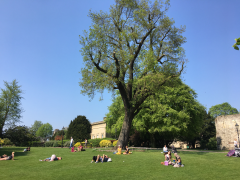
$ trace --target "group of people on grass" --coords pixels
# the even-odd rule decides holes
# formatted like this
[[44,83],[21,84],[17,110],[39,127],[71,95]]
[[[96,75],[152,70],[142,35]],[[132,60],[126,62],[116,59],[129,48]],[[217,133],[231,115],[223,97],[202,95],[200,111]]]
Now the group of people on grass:
[[171,151],[168,151],[167,146],[166,148],[166,144],[163,149],[163,151],[165,158],[165,162],[161,162],[162,165],[166,165],[165,163],[166,161],[167,165],[172,165],[174,167],[180,167],[182,164],[181,158],[178,154],[175,147],[173,145],[172,148],[172,152],[173,152],[176,159],[172,159],[174,160],[172,161]]
[[[130,153],[128,146],[126,146],[126,148],[125,152],[122,153],[125,155],[127,155],[132,153],[131,151]],[[116,154],[118,155],[123,154],[121,153],[122,149],[120,145],[118,145],[117,153]]]
[[96,162],[94,163],[102,162],[100,163],[107,162],[112,162],[111,158],[108,156],[103,154],[103,156],[97,155],[98,156],[93,156],[91,163]]

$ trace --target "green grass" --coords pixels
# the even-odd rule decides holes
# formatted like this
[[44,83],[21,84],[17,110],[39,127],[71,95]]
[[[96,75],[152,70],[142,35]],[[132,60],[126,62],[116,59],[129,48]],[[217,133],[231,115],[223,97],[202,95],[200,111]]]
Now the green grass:
[[[174,168],[171,166],[164,166],[160,164],[164,159],[163,154],[158,151],[134,152],[130,155],[115,155],[110,152],[104,152],[111,157],[113,162],[94,164],[96,163],[90,163],[93,155],[102,154],[104,153],[96,150],[88,149],[82,152],[71,153],[68,148],[31,148],[31,152],[21,152],[24,148],[15,147],[13,148],[0,148],[0,153],[1,155],[5,153],[9,154],[13,151],[15,151],[15,161],[0,161],[0,180],[11,179],[37,179],[35,180],[42,179],[46,180],[51,179],[109,179],[162,179],[176,179],[180,180],[197,179],[238,179],[240,174],[239,171],[240,158],[228,157],[224,156],[226,153],[202,152],[190,152],[183,151],[179,152],[185,166],[180,168]],[[40,162],[39,159],[43,159],[51,156],[53,154],[63,157],[63,160],[51,162]]]

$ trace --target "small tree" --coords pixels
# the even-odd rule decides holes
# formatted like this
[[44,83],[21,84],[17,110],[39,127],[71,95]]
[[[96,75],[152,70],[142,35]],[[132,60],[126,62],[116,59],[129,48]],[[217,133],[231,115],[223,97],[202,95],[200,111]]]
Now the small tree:
[[7,125],[14,125],[20,121],[22,110],[20,106],[21,106],[21,102],[22,96],[21,97],[22,91],[20,88],[22,86],[19,86],[17,81],[15,80],[14,80],[10,83],[4,81],[4,86],[5,84],[6,89],[1,89],[0,100],[0,137],[2,137],[2,131],[4,126]]
[[216,105],[211,107],[209,110],[210,115],[215,119],[217,116],[224,115],[238,114],[238,110],[237,109],[232,107],[229,103],[225,102],[226,103],[218,104]]
[[74,120],[70,122],[69,127],[67,133],[67,137],[69,140],[72,136],[75,142],[82,141],[85,139],[90,139],[91,127],[91,125],[88,119],[87,120],[85,116],[77,116]]
[[31,126],[30,131],[31,129],[33,133],[36,134],[37,130],[44,124],[40,121],[35,120],[33,125]]
[[36,135],[37,136],[41,137],[45,139],[48,137],[50,137],[52,134],[52,130],[53,130],[52,126],[48,123],[44,124],[37,130]]

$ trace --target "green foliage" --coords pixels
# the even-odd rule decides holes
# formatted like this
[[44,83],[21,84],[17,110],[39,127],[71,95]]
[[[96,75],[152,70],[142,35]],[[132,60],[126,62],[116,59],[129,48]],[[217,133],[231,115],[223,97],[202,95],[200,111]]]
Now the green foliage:
[[72,136],[75,142],[79,141],[80,142],[84,140],[85,139],[90,139],[91,127],[91,125],[88,119],[87,120],[85,116],[77,116],[74,120],[70,122],[68,129],[67,137],[69,140]]
[[60,147],[61,145],[60,146],[59,141],[54,141],[53,146],[54,147]]
[[46,141],[45,143],[45,147],[53,147],[54,142],[57,142],[55,141]]
[[3,138],[4,142],[3,141],[3,145],[12,145],[13,144],[10,139],[6,138]]
[[103,140],[101,139],[97,139],[99,138],[95,139],[89,139],[88,142],[92,144],[92,147],[100,147],[99,143]]
[[66,141],[64,144],[64,147],[70,147],[70,141]]
[[5,84],[6,89],[2,89],[1,87],[0,102],[0,137],[2,137],[2,131],[4,126],[7,125],[14,125],[19,122],[20,122],[21,114],[23,110],[22,109],[20,106],[21,106],[22,93],[21,86],[19,86],[17,81],[15,80],[14,80],[10,83],[4,81],[4,86]]
[[52,127],[49,123],[45,123],[47,124],[44,124],[37,130],[36,135],[37,136],[44,138],[48,137],[52,135],[52,132],[53,128]]
[[100,144],[99,142],[100,147],[111,147],[112,145],[111,141],[107,140],[102,140],[101,142],[100,140]]
[[239,46],[240,44],[240,38],[234,40],[237,42],[233,45],[233,46],[235,50],[239,50],[238,44]]
[[[148,139],[153,139],[150,141],[154,141],[172,138],[180,137],[186,140],[192,139],[199,134],[196,132],[200,132],[203,121],[203,116],[206,109],[196,100],[197,94],[191,88],[183,83],[178,79],[164,86],[156,93],[154,97],[149,97],[142,105],[141,111],[137,114],[133,120],[132,133],[134,129],[135,130],[145,136],[149,134]],[[120,96],[117,96],[113,101],[112,105],[109,108],[109,112],[106,116],[105,122],[107,123],[107,132],[113,135],[115,134],[115,130],[117,130],[117,134],[119,134],[124,120],[124,108],[123,103]]]
[[14,126],[16,127],[12,127],[4,131],[4,137],[9,138],[15,145],[20,146],[27,146],[29,143],[29,141],[33,141],[37,139],[36,138],[32,132],[33,131],[31,131],[25,126]]
[[[96,91],[102,93],[105,88],[114,94],[114,90],[118,89],[123,102],[124,109],[126,116],[123,124],[123,118],[116,126],[122,127],[122,131],[118,133],[120,139],[119,143],[127,144],[130,129],[133,119],[142,108],[142,104],[146,99],[155,98],[155,94],[170,80],[180,76],[184,68],[185,58],[185,52],[182,46],[187,40],[181,35],[185,31],[185,27],[178,28],[174,26],[174,21],[167,16],[166,13],[170,5],[169,1],[157,1],[151,2],[148,0],[140,1],[118,0],[115,5],[110,7],[109,13],[89,11],[89,16],[92,21],[92,25],[89,29],[89,32],[85,31],[84,36],[80,36],[80,43],[82,47],[81,51],[85,65],[81,70],[82,78],[80,82],[81,89],[81,93],[93,98]],[[180,129],[176,126],[173,126],[172,129]],[[184,113],[179,115],[183,119]],[[154,128],[149,131],[155,132]],[[175,113],[172,110],[171,114]]]
[[209,110],[211,116],[215,119],[217,116],[224,115],[238,114],[238,110],[237,109],[232,107],[229,103],[225,102],[226,103],[218,104],[216,105],[211,107]]
[[113,146],[115,147],[116,146],[118,141],[117,140],[113,142]]
[[34,134],[36,134],[37,130],[44,124],[40,121],[35,120],[33,125],[31,126],[30,130],[33,131]]
[[217,141],[216,137],[212,137],[212,139],[211,137],[206,145],[206,147],[210,150],[216,150],[217,148]]

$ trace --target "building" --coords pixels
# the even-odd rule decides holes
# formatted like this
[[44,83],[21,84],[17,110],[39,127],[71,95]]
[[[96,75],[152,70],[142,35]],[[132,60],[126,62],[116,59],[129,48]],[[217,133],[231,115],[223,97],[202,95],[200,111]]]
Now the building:
[[233,142],[236,138],[239,143],[239,126],[237,125],[240,125],[240,114],[235,114],[233,115],[226,115],[218,116],[215,120],[216,129],[217,147],[219,150],[223,150],[227,149],[230,150],[234,149],[234,147]]
[[92,125],[91,134],[90,133],[91,139],[99,138],[101,138],[112,137],[107,133],[106,132],[106,122],[102,121],[97,121],[99,122],[95,122],[90,125]]

